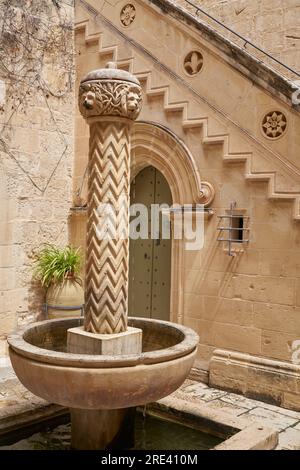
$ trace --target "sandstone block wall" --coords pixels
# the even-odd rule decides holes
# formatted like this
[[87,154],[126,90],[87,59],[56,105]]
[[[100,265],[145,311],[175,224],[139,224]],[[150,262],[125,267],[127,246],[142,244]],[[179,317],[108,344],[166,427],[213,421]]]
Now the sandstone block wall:
[[[293,190],[297,195],[300,190],[298,148],[299,115],[281,101],[277,95],[265,91],[225,62],[219,51],[191,28],[172,21],[151,5],[135,0],[136,18],[128,28],[120,25],[120,12],[125,2],[116,0],[111,4],[89,0],[89,4],[99,11],[98,22],[83,8],[77,10],[76,50],[77,54],[76,70],[78,80],[91,69],[100,67],[113,58],[125,68],[129,67],[142,81],[144,92],[144,103],[140,119],[153,122],[170,129],[189,150],[202,181],[210,182],[217,193],[212,204],[214,215],[205,219],[205,247],[198,252],[189,252],[172,247],[171,320],[181,322],[195,329],[200,335],[197,368],[210,370],[210,361],[216,349],[224,349],[293,365],[293,348],[300,339],[299,266],[300,252],[299,221],[295,220],[295,207],[289,194]],[[227,247],[218,241],[218,215],[224,215],[233,201],[250,219],[250,243],[235,257],[228,256]],[[138,139],[149,165],[157,166],[169,182],[176,203],[187,202],[179,197],[178,188],[188,188],[193,176],[192,168],[187,178],[182,172],[177,174],[172,144],[160,157],[155,154],[152,140],[146,133]],[[76,150],[74,178],[74,189],[84,202],[88,143],[88,128],[78,114],[76,120]],[[261,127],[263,114],[276,109],[286,114],[290,126],[283,137],[273,141],[263,135]],[[194,49],[203,53],[203,70],[194,77],[187,77],[182,66],[185,54]],[[74,241],[84,245],[84,212],[80,211],[73,219]],[[138,151],[133,146],[132,165],[138,167],[141,163]],[[271,194],[270,175],[276,175],[275,194]],[[124,34],[138,44],[134,47],[123,39]],[[144,50],[149,50],[156,60],[155,66]],[[168,70],[178,74],[182,81],[175,80]],[[188,202],[193,202],[193,194],[186,193]],[[115,26],[108,28],[101,16]],[[161,139],[161,151],[169,144]],[[199,94],[191,94],[188,84]],[[257,378],[264,386],[264,378]]]
[[[0,17],[1,27],[13,20],[9,11],[18,23],[14,23],[17,28],[26,21],[31,33],[37,35],[37,41],[20,34],[18,39],[29,43],[35,56],[43,59],[40,64],[33,61],[30,68],[29,58],[24,51],[22,44],[14,39],[15,30],[10,32],[6,26],[5,35],[0,33],[1,48],[5,55],[0,54],[0,315],[0,356],[6,354],[6,335],[16,327],[40,317],[43,294],[32,282],[32,250],[47,242],[62,244],[68,243],[68,215],[71,202],[72,169],[73,161],[73,111],[74,107],[73,66],[73,34],[72,30],[74,6],[72,0],[40,0],[32,2],[11,1],[8,8],[7,1],[0,1]],[[49,49],[42,58],[42,40],[54,40],[52,53]],[[64,40],[60,38],[60,24],[62,20],[66,28]],[[17,67],[5,61],[8,56],[19,61]],[[2,66],[4,61],[16,75],[12,73],[8,74]],[[31,67],[36,74],[29,76]]]
[[[299,72],[300,68],[300,0],[294,0],[191,0],[197,5],[220,21],[257,45],[273,56],[289,66]],[[223,28],[206,18],[203,14],[199,13],[199,18],[207,22],[224,35],[236,41],[242,45],[244,44],[235,38]],[[189,10],[191,13],[196,11],[183,0],[173,0],[178,4]],[[280,66],[276,66],[271,60],[269,63],[283,71]],[[290,74],[290,78],[297,79],[294,75]],[[247,48],[250,52],[254,50],[249,46]]]

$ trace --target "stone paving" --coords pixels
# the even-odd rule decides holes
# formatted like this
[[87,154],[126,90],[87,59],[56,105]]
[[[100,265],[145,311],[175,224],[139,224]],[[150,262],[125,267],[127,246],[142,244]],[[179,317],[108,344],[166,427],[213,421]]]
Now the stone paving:
[[202,383],[188,380],[172,396],[197,404],[206,404],[212,409],[221,410],[232,417],[242,417],[250,422],[248,423],[257,422],[274,429],[279,432],[279,444],[276,450],[300,450],[300,413],[264,403],[256,400],[249,399],[240,395],[214,389]]
[[[211,388],[204,384],[195,381],[187,380],[172,396],[197,404],[206,404],[212,409],[217,410],[221,410],[226,413],[231,417],[242,417],[248,420],[250,425],[253,422],[258,422],[279,431],[279,444],[276,450],[300,450],[300,412],[291,411],[231,393]],[[2,420],[34,409],[45,407],[48,403],[33,395],[24,388],[16,378],[11,368],[9,366],[0,368],[0,429]]]
[[32,412],[34,410],[39,408],[43,408],[49,404],[44,400],[35,396],[24,388],[20,382],[15,378],[4,381],[0,381],[0,432],[2,427],[3,422],[12,417],[16,415],[20,415],[24,413]]

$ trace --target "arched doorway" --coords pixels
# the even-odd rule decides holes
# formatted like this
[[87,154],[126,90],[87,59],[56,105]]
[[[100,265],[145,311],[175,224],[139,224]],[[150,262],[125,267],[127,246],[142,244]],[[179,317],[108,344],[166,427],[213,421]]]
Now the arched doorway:
[[130,204],[142,204],[146,206],[148,210],[148,239],[144,239],[130,240],[129,281],[129,315],[132,316],[154,318],[164,320],[170,320],[170,298],[171,276],[171,239],[162,239],[161,229],[159,233],[159,239],[151,239],[151,204],[163,204],[172,205],[172,196],[170,188],[166,179],[161,172],[152,166],[147,166],[136,175],[131,184],[130,199]]

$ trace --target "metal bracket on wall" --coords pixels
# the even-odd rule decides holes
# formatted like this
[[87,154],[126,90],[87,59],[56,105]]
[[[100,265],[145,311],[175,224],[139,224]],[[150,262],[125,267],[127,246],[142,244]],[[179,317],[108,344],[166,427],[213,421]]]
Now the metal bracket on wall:
[[219,224],[217,229],[219,233],[217,240],[220,242],[226,242],[228,245],[228,255],[233,257],[237,255],[233,248],[233,244],[238,244],[249,243],[249,234],[250,230],[247,226],[250,218],[243,214],[239,214],[236,208],[236,201],[230,204],[230,209],[226,215],[218,216],[219,220]]

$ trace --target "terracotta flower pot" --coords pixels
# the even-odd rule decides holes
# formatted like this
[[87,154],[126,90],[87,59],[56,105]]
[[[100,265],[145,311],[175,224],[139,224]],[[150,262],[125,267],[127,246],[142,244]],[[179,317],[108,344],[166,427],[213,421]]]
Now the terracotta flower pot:
[[46,297],[46,301],[48,309],[48,319],[52,319],[72,317],[81,315],[81,310],[62,310],[52,307],[81,307],[84,303],[84,292],[81,281],[73,276],[68,276],[62,283],[50,285],[47,291]]

